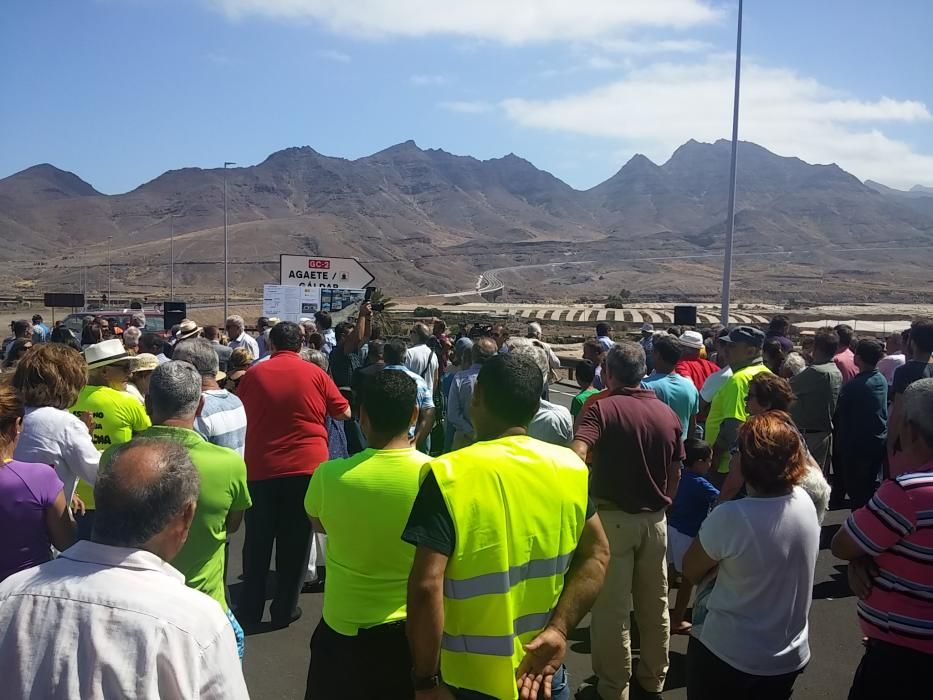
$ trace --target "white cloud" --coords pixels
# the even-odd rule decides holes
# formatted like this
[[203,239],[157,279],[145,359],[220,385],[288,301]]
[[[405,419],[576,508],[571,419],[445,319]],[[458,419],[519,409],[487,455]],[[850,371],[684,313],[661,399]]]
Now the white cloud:
[[351,61],[351,57],[347,54],[333,49],[324,49],[315,51],[315,55],[320,58],[326,60],[341,63],[347,63]]
[[694,53],[711,50],[712,46],[708,42],[690,39],[637,40],[627,39],[602,39],[597,42],[597,46],[608,52],[620,53],[640,56],[667,53]]
[[206,55],[207,60],[214,64],[219,66],[223,66],[230,65],[232,62],[230,58],[226,54],[219,52],[208,52]]
[[[929,181],[933,168],[933,156],[914,151],[910,145],[885,135],[880,127],[887,123],[931,122],[933,116],[922,102],[884,97],[874,100],[857,99],[790,71],[747,62],[743,67],[739,133],[743,140],[753,141],[783,155],[794,155],[815,163],[835,162],[857,176],[899,186]],[[622,80],[588,91],[550,100],[507,99],[501,103],[506,115],[517,123],[530,127],[611,138],[662,163],[678,145],[691,138],[706,141],[729,137],[731,131],[733,60],[727,55],[709,57],[704,63],[693,65],[661,63],[630,71]]]
[[628,29],[648,27],[686,28],[714,21],[721,16],[721,11],[713,7],[711,0],[575,0],[479,0],[460,1],[424,0],[205,0],[233,19],[256,15],[288,20],[305,19],[320,23],[336,33],[377,37],[384,36],[414,37],[440,34],[483,39],[513,44],[543,41],[570,41],[612,37]]
[[446,101],[438,104],[439,107],[448,111],[467,114],[475,114],[488,113],[494,109],[494,105],[488,102],[482,101]]
[[450,81],[446,76],[433,74],[418,74],[410,76],[409,81],[412,85],[421,87],[440,86],[447,85]]

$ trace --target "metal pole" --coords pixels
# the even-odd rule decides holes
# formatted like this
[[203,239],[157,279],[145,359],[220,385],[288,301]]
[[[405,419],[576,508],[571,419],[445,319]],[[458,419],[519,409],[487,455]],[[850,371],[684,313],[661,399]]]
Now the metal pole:
[[175,297],[174,276],[174,263],[175,259],[174,250],[174,221],[177,215],[173,214],[170,215],[171,223],[171,232],[170,255],[170,298],[173,302]]
[[112,261],[112,236],[108,236],[107,240],[108,242],[108,304],[111,304],[112,290],[111,263]]
[[233,162],[224,162],[223,184],[224,218],[224,313],[224,320],[229,316],[229,298],[228,275],[228,231],[227,200],[227,178],[226,171],[228,166],[236,164]]
[[738,13],[736,54],[733,118],[730,176],[730,184],[726,242],[724,254],[721,306],[721,324],[725,326],[729,324],[730,290],[732,269],[735,220],[736,177],[738,136],[742,32],[743,0],[739,0]]

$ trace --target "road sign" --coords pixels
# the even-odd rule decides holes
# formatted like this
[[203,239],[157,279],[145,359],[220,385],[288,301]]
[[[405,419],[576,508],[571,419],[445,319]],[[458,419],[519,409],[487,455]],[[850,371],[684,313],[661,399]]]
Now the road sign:
[[345,289],[363,289],[371,284],[374,279],[373,275],[354,258],[327,258],[281,254],[280,258],[281,284],[288,286],[303,286]]

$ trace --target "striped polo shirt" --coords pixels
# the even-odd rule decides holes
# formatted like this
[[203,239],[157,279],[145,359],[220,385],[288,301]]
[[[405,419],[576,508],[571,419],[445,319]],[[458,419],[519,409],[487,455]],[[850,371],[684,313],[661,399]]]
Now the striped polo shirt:
[[241,400],[235,395],[225,390],[210,390],[203,392],[203,403],[201,411],[195,421],[194,430],[211,443],[234,450],[242,457],[244,454],[247,423],[247,416]]
[[874,560],[880,572],[867,599],[858,602],[858,613],[864,634],[872,638],[913,649],[928,654],[933,654],[933,464],[927,464],[923,471],[908,473],[884,482],[866,506],[850,515],[844,526],[850,535]]

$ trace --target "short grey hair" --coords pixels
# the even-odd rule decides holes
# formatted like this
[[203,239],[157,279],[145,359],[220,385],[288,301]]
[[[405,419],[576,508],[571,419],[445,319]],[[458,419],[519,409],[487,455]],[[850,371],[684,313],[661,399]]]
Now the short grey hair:
[[132,326],[144,329],[146,325],[146,318],[144,313],[136,313],[131,315],[130,322]]
[[172,353],[173,360],[189,363],[195,367],[202,377],[216,377],[219,371],[219,358],[210,340],[199,337],[183,340],[177,343]]
[[431,332],[424,323],[416,323],[411,330],[411,334],[417,339],[419,343],[426,343],[431,336]]
[[536,322],[530,322],[527,327],[527,334],[529,338],[535,338],[539,337],[543,333],[542,328],[540,324]]
[[124,346],[127,348],[134,348],[138,347],[139,338],[141,337],[142,333],[140,327],[130,326],[124,332],[122,336]]
[[299,354],[304,360],[321,368],[326,372],[329,368],[329,358],[323,351],[311,348],[303,348]]
[[[96,512],[92,540],[101,544],[131,548],[138,548],[163,530],[189,505],[197,501],[200,487],[200,476],[183,444],[177,441],[161,438],[136,438],[131,441],[118,446],[108,453],[109,461],[102,461],[95,486]],[[155,479],[138,479],[139,456],[126,456],[130,451],[146,450],[153,461]]]
[[627,387],[633,387],[638,385],[646,374],[646,358],[644,350],[640,344],[629,341],[623,341],[615,344],[609,351],[606,360],[607,369],[615,381]]
[[533,344],[528,339],[518,338],[509,340],[508,344],[511,354],[527,357],[534,361],[534,362],[541,372],[546,383],[550,367],[547,353],[541,348]]
[[242,330],[245,330],[245,321],[242,316],[238,315],[231,315],[227,317],[225,322],[225,326],[230,325],[234,325]]
[[201,395],[201,375],[193,365],[187,362],[173,360],[160,365],[151,375],[148,399],[148,406],[153,420],[164,420],[189,415],[196,411]]
[[933,378],[924,378],[911,383],[903,394],[905,421],[909,422],[920,431],[929,446],[933,448]]
[[807,365],[804,357],[800,353],[792,352],[787,355],[781,368],[781,373],[789,377],[793,377],[803,372]]

